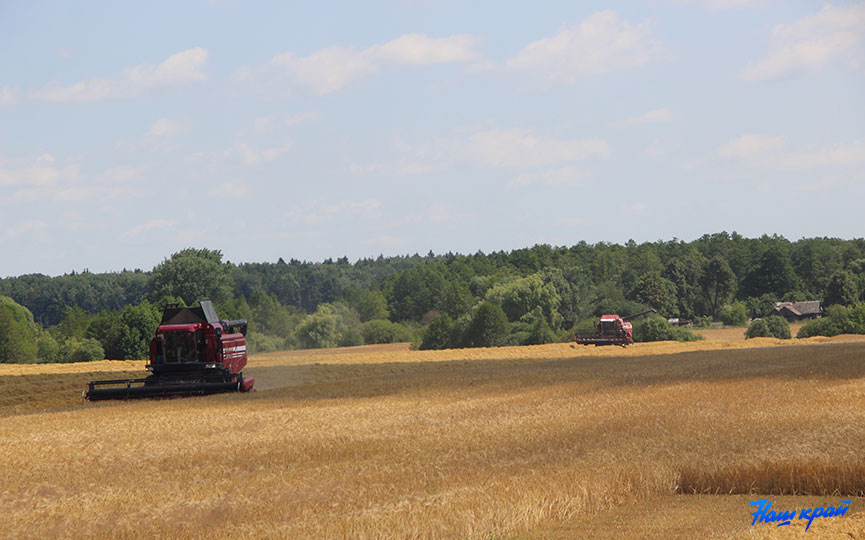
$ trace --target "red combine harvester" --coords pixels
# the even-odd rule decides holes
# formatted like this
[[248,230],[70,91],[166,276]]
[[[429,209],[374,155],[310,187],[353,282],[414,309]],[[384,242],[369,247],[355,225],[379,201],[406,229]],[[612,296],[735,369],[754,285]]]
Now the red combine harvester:
[[602,315],[596,329],[595,333],[577,335],[575,338],[576,343],[580,344],[601,346],[602,345],[618,345],[625,346],[634,343],[633,334],[633,328],[630,320],[652,312],[657,312],[653,309],[622,318],[618,314]]
[[182,308],[176,303],[167,304],[155,336],[150,343],[150,357],[146,369],[153,374],[143,379],[92,381],[83,396],[92,401],[114,399],[155,398],[202,395],[230,392],[246,392],[251,391],[255,380],[251,377],[244,378],[241,371],[247,364],[245,335],[247,328],[247,320],[223,321],[219,320],[211,302],[203,299],[198,307]]

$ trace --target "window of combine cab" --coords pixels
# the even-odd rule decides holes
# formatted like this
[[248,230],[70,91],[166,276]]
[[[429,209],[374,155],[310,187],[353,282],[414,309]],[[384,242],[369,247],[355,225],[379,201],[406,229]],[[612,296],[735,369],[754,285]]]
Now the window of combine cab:
[[178,332],[165,332],[161,334],[162,348],[166,363],[184,363],[197,362],[198,358],[195,334],[187,331],[182,331]]

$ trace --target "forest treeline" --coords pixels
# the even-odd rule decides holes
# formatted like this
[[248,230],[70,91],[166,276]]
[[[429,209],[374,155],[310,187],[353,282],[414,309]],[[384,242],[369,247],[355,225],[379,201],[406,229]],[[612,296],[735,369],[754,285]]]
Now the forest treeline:
[[[0,280],[0,324],[0,343],[28,342],[26,360],[61,361],[88,355],[120,359],[144,357],[165,301],[177,300],[188,305],[205,298],[213,300],[221,317],[249,319],[251,350],[339,346],[412,340],[424,348],[544,343],[568,338],[574,329],[591,328],[593,318],[604,313],[632,314],[652,307],[662,316],[695,320],[699,325],[715,319],[738,325],[769,314],[778,300],[821,300],[824,305],[854,306],[865,299],[865,239],[810,238],[790,241],[778,235],[750,238],[724,232],[704,235],[691,242],[675,240],[636,244],[584,243],[566,247],[543,245],[508,252],[412,255],[363,259],[351,263],[345,258],[314,263],[292,259],[268,263],[232,264],[217,250],[189,248],[169,256],[150,271],[137,270],[97,274],[84,271],[54,277],[32,274]],[[0,352],[0,363],[22,355]]]

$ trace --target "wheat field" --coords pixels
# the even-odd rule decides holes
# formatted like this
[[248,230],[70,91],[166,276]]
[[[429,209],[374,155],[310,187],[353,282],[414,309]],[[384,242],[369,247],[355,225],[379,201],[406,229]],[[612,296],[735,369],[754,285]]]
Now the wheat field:
[[[185,399],[84,404],[79,394],[89,379],[141,376],[142,362],[97,362],[92,364],[0,366],[0,455],[4,468],[0,502],[7,511],[0,525],[0,538],[688,538],[865,538],[865,338],[859,335],[784,341],[765,338],[745,341],[718,334],[700,342],[639,344],[624,349],[564,345],[416,352],[403,345],[275,353],[252,357],[246,373],[254,375],[259,392]],[[847,516],[815,521],[807,532],[799,521],[785,527],[751,524],[749,501],[768,497],[781,509],[837,504],[840,496],[854,499]]]

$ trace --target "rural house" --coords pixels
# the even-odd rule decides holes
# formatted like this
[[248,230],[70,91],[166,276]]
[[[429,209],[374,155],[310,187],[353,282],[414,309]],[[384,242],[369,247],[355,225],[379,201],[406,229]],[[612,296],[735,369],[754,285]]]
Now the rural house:
[[794,322],[808,319],[819,318],[823,311],[819,301],[811,301],[797,302],[776,302],[773,315],[780,315],[790,322]]

